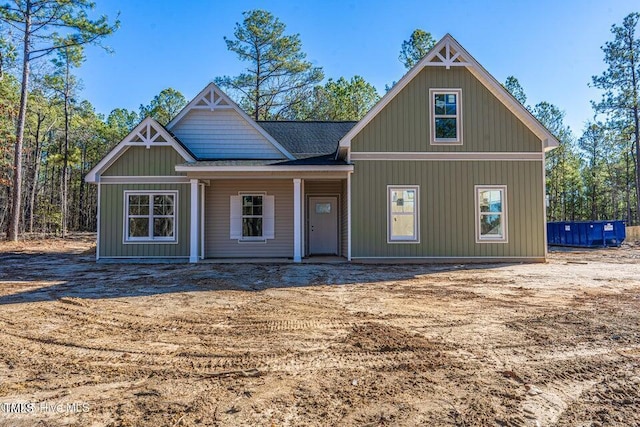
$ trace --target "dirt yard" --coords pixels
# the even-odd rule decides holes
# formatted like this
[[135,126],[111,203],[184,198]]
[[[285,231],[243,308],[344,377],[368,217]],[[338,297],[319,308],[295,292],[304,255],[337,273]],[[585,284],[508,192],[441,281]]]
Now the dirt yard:
[[548,264],[472,265],[196,265],[111,265],[94,263],[91,235],[71,239],[10,244],[0,242],[0,426],[60,425],[97,426],[293,425],[342,426],[416,425],[583,426],[640,425],[640,246],[577,252],[552,252]]

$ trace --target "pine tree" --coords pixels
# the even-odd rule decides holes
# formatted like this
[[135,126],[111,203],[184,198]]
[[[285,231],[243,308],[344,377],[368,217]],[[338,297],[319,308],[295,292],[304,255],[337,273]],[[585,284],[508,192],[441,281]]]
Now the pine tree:
[[411,69],[414,65],[422,59],[435,44],[436,42],[430,33],[420,29],[415,29],[408,40],[403,41],[399,58],[400,62],[404,65],[407,70]]
[[599,76],[594,76],[592,80],[593,86],[604,91],[601,101],[593,104],[596,111],[614,116],[616,121],[621,124],[620,133],[624,132],[625,127],[632,130],[629,134],[632,138],[632,155],[634,159],[635,179],[635,215],[636,223],[640,223],[640,39],[636,35],[636,31],[640,17],[640,13],[633,13],[625,17],[621,26],[613,25],[611,31],[614,36],[614,40],[605,43],[602,49],[605,55],[604,61],[609,67]]
[[[22,163],[24,135],[27,111],[29,82],[31,70],[30,65],[32,61],[71,46],[91,44],[99,44],[101,39],[113,33],[119,25],[118,21],[111,25],[105,15],[93,21],[89,18],[86,12],[94,8],[94,3],[86,0],[12,0],[11,2],[0,7],[0,20],[20,34],[22,51],[20,104],[17,121],[13,169],[13,186],[11,198],[11,212],[7,236],[8,240],[17,240],[19,231],[19,223],[21,212],[22,186]],[[61,43],[58,34],[62,29],[65,33],[65,42]]]
[[265,10],[253,10],[244,13],[243,23],[237,23],[234,33],[234,39],[224,38],[228,49],[236,53],[241,61],[246,61],[249,65],[246,71],[235,77],[226,76],[214,79],[216,83],[237,99],[240,106],[256,120],[276,119],[289,115],[291,111],[306,100],[315,86],[324,79],[322,68],[313,66],[306,59],[306,55],[301,49],[300,34],[285,35],[285,24]]

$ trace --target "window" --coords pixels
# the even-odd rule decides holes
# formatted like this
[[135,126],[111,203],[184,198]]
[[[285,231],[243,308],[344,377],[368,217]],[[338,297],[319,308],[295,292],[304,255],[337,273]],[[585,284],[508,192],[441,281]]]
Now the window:
[[264,192],[255,191],[257,192],[239,192],[238,195],[230,195],[229,226],[229,238],[238,242],[257,243],[264,243],[269,239],[275,239],[275,197]]
[[490,242],[507,243],[507,213],[506,186],[476,186],[476,243]]
[[124,229],[126,242],[147,241],[165,241],[176,242],[176,208],[177,192],[125,192],[125,224]]
[[330,214],[331,212],[331,203],[316,203],[315,206],[315,213],[318,214]]
[[242,195],[242,238],[263,238],[263,195]]
[[403,187],[395,186],[388,186],[388,242],[391,243],[395,242],[399,243],[406,242],[419,243],[418,223],[419,213],[418,186]]
[[462,144],[462,110],[461,101],[462,89],[430,89],[430,110],[432,119],[431,122],[431,144],[449,144],[458,145]]

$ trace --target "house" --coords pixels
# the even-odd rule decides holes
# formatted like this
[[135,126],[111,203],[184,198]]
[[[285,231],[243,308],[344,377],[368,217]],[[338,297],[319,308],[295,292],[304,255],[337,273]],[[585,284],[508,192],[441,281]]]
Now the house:
[[544,261],[546,252],[544,153],[558,145],[558,140],[521,105],[451,36],[447,35],[383,97],[360,122],[255,122],[215,85],[210,83],[165,127],[148,117],[87,174],[86,181],[98,185],[98,260],[145,259],[196,261],[207,258],[287,258],[297,262],[314,255],[335,255],[357,261],[374,260],[495,261]]

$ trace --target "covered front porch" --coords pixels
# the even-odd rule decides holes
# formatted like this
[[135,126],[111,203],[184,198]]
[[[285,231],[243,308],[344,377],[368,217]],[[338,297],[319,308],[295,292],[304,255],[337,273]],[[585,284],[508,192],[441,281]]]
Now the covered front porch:
[[179,166],[175,168],[185,168],[191,185],[190,224],[191,244],[189,261],[193,263],[205,260],[209,262],[229,262],[241,260],[283,262],[301,262],[305,259],[317,262],[335,262],[340,259],[349,260],[349,197],[350,177],[354,166],[344,165],[291,167],[281,166],[255,166],[248,171],[246,167],[225,165],[199,167]]

